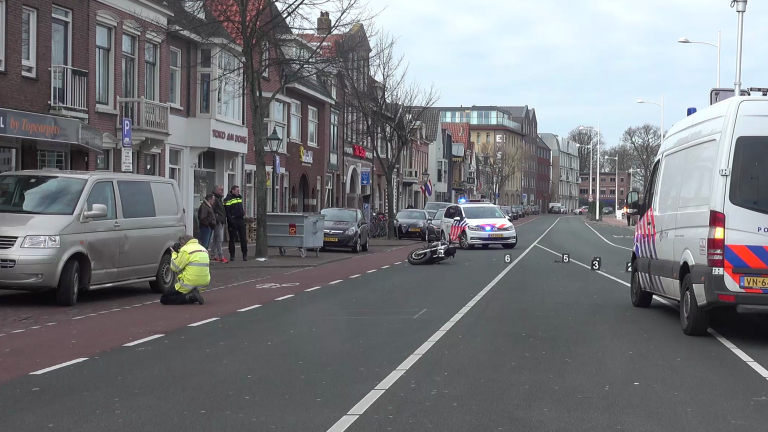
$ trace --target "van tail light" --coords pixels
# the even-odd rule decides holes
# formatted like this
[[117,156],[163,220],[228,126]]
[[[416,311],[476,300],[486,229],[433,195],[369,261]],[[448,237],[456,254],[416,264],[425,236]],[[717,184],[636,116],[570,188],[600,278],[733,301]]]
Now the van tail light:
[[723,213],[715,211],[710,211],[709,222],[709,231],[707,241],[707,263],[709,267],[716,267],[720,268],[724,267],[725,233],[725,216]]

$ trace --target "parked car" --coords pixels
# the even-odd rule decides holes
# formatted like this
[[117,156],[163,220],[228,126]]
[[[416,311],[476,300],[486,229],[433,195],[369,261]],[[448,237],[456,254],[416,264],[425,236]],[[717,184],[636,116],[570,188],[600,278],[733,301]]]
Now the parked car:
[[427,222],[429,218],[428,212],[424,210],[412,209],[407,209],[399,211],[395,218],[395,224],[396,236],[398,239],[409,238],[420,238],[426,241],[427,231]]
[[370,237],[369,226],[366,222],[363,214],[361,210],[349,208],[326,208],[321,211],[321,215],[325,215],[323,248],[350,248],[352,252],[356,253],[369,250],[369,243]]
[[32,291],[55,290],[58,305],[73,306],[82,292],[107,287],[148,282],[153,292],[162,293],[173,288],[175,278],[171,268],[171,248],[185,232],[184,211],[176,182],[166,178],[107,172],[90,172],[44,170],[7,172],[0,175],[0,289]]
[[432,237],[436,240],[439,240],[441,238],[442,230],[442,220],[445,212],[445,208],[438,210],[435,214],[431,216],[431,221],[428,222],[431,224],[432,230],[430,230],[430,237]]
[[615,213],[614,209],[611,207],[606,207],[602,209],[602,214],[607,215]]
[[516,205],[511,207],[513,211],[515,215],[516,213],[518,220],[519,218],[523,218],[525,217],[525,213],[524,208],[522,205]]
[[587,214],[588,210],[588,206],[583,206],[581,208],[577,209],[576,209],[572,212],[577,215],[583,215]]
[[540,214],[540,210],[539,206],[532,206],[531,210],[534,215],[538,215]]
[[424,206],[424,210],[431,211],[436,211],[447,208],[447,207],[451,205],[451,203],[439,202],[429,202]]

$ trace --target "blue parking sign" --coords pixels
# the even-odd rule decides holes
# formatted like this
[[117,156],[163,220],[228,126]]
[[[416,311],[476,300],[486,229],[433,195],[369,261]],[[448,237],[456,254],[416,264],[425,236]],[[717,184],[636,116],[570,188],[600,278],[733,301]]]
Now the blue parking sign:
[[132,144],[132,123],[130,118],[122,118],[122,146],[125,148],[131,148]]
[[370,171],[362,171],[361,174],[361,185],[370,185]]

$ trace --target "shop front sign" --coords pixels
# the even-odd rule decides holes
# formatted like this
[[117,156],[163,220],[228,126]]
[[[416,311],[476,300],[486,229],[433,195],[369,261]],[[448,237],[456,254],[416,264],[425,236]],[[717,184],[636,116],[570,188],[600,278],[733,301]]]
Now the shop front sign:
[[309,164],[313,163],[313,152],[310,150],[305,150],[303,146],[299,146],[299,154],[301,162],[305,164]]
[[248,140],[247,136],[235,134],[236,133],[227,133],[227,132],[215,129],[212,129],[212,134],[213,138],[240,143],[247,144]]
[[92,128],[76,120],[61,117],[4,109],[0,109],[0,135],[15,137],[84,145],[91,149],[101,151],[103,145],[101,135]]
[[366,156],[366,150],[363,146],[353,145],[353,153],[355,156],[365,158]]

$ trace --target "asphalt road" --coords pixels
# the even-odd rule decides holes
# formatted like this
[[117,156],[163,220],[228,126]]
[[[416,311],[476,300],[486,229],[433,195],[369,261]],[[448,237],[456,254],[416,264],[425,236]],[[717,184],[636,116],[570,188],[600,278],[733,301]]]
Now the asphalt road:
[[[631,307],[626,266],[633,233],[626,228],[584,223],[581,217],[542,216],[519,221],[519,246],[511,251],[496,248],[459,251],[456,259],[438,265],[413,267],[403,263],[408,249],[389,251],[268,279],[277,287],[264,289],[258,281],[241,283],[206,295],[206,306],[165,307],[152,303],[114,313],[105,313],[0,338],[0,430],[19,431],[344,431],[617,431],[764,431],[768,422],[768,352],[764,319],[719,313],[713,324],[711,337],[691,338],[681,333],[675,304],[657,301],[646,311]],[[601,257],[601,272],[587,268],[594,257]],[[164,335],[130,346],[123,345],[156,335]],[[571,262],[561,263],[561,253],[570,253]],[[54,369],[46,369],[78,359],[84,360]]]

